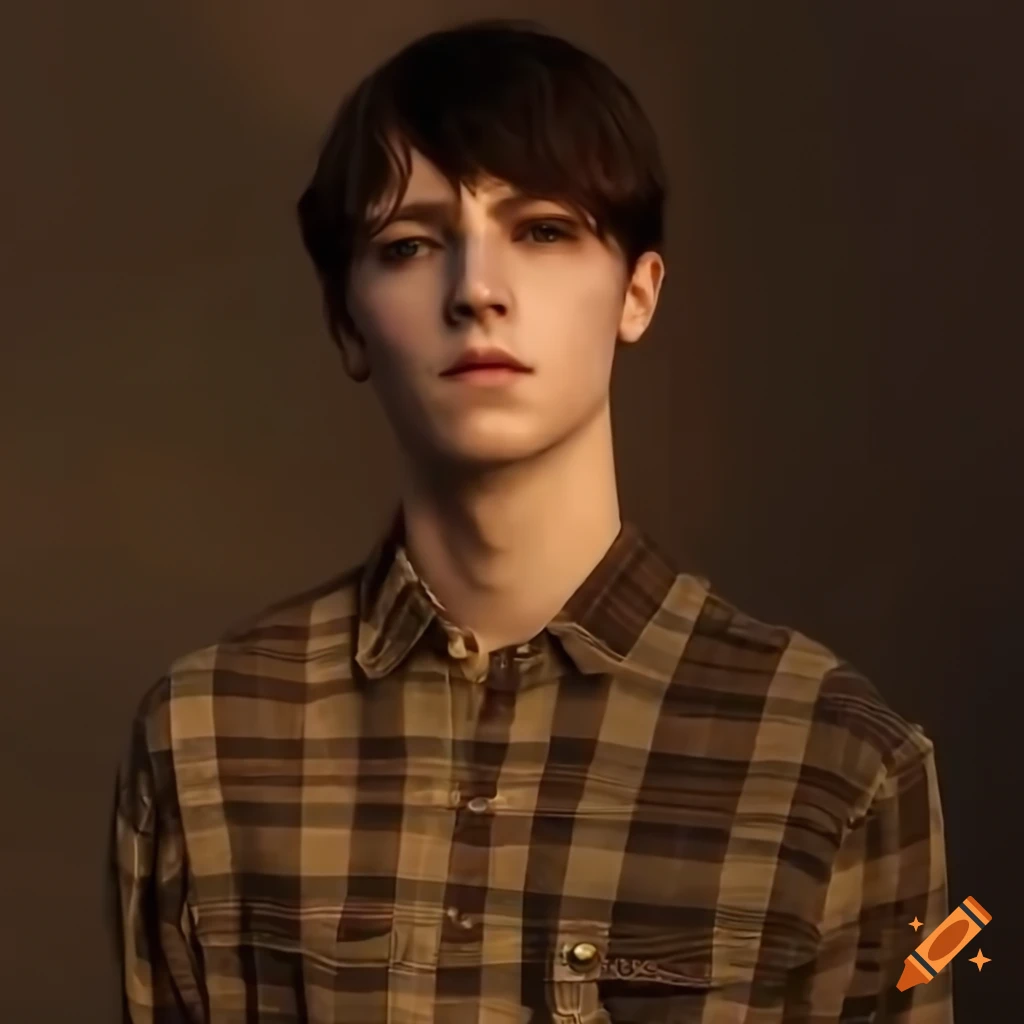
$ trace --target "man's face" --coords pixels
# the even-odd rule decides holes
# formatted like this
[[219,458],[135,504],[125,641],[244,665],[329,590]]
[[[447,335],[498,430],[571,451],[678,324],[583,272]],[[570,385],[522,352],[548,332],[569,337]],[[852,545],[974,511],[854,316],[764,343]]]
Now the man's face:
[[[356,256],[349,281],[348,304],[359,338],[341,339],[348,364],[364,363],[402,446],[418,461],[437,461],[470,469],[506,465],[544,452],[581,430],[605,410],[617,337],[636,341],[652,316],[662,272],[660,257],[646,253],[630,281],[619,248],[602,243],[570,208],[553,201],[523,198],[508,183],[488,181],[456,193],[432,163],[413,150],[410,183],[400,209]],[[527,372],[446,373],[466,352],[497,348],[525,365]]]

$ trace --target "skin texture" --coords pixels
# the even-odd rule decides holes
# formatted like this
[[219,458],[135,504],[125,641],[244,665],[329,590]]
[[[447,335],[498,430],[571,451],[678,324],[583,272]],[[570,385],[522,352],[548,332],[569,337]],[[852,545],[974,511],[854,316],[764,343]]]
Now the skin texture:
[[[653,316],[665,269],[657,253],[644,253],[631,276],[615,243],[600,241],[569,207],[548,200],[519,202],[511,184],[488,179],[454,191],[435,167],[414,150],[411,177],[402,205],[440,203],[441,210],[408,218],[400,210],[355,259],[348,284],[348,303],[357,332],[343,335],[330,321],[348,374],[373,385],[405,456],[406,470],[402,497],[410,555],[419,572],[459,625],[474,630],[485,649],[527,640],[544,627],[606,551],[620,527],[609,409],[610,378],[617,345],[638,342]],[[440,376],[466,349],[492,345],[504,349],[533,371],[488,387]]]

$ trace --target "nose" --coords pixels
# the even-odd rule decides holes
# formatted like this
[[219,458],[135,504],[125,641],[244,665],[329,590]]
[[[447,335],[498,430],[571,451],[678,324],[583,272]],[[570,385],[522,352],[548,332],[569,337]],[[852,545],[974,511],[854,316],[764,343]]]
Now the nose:
[[503,317],[509,314],[511,306],[510,292],[496,252],[485,240],[468,240],[456,251],[452,273],[452,282],[445,310],[446,318],[453,327],[466,320],[483,323],[490,319]]

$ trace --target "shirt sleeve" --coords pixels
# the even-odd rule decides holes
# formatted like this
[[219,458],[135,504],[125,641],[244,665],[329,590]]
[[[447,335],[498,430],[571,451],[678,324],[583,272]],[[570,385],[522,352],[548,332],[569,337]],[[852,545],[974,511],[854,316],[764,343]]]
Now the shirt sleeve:
[[115,919],[121,962],[123,1021],[127,1024],[201,1024],[204,1019],[200,959],[186,902],[187,876],[184,845],[170,768],[170,753],[153,744],[154,721],[143,709],[133,723],[130,744],[118,770],[112,831],[112,870],[117,907]]
[[[883,772],[864,815],[851,824],[844,837],[829,886],[821,942],[809,988],[802,991],[805,1013],[792,1017],[811,1024],[863,1024],[953,1024],[952,964],[929,982],[901,992],[896,987],[907,957],[949,914],[943,818],[933,746],[916,726],[913,732]],[[915,919],[924,927],[913,928]]]

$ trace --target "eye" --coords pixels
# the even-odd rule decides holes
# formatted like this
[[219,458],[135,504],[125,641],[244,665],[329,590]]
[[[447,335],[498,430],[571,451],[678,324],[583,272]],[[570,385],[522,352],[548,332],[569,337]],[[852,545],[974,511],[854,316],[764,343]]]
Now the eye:
[[405,237],[381,245],[378,250],[378,257],[381,262],[390,264],[407,262],[417,256],[419,252],[419,247],[425,244],[431,244],[430,240],[422,237]]
[[548,244],[566,239],[571,239],[576,236],[570,223],[550,220],[534,221],[527,225],[527,232],[533,240],[543,244]]

